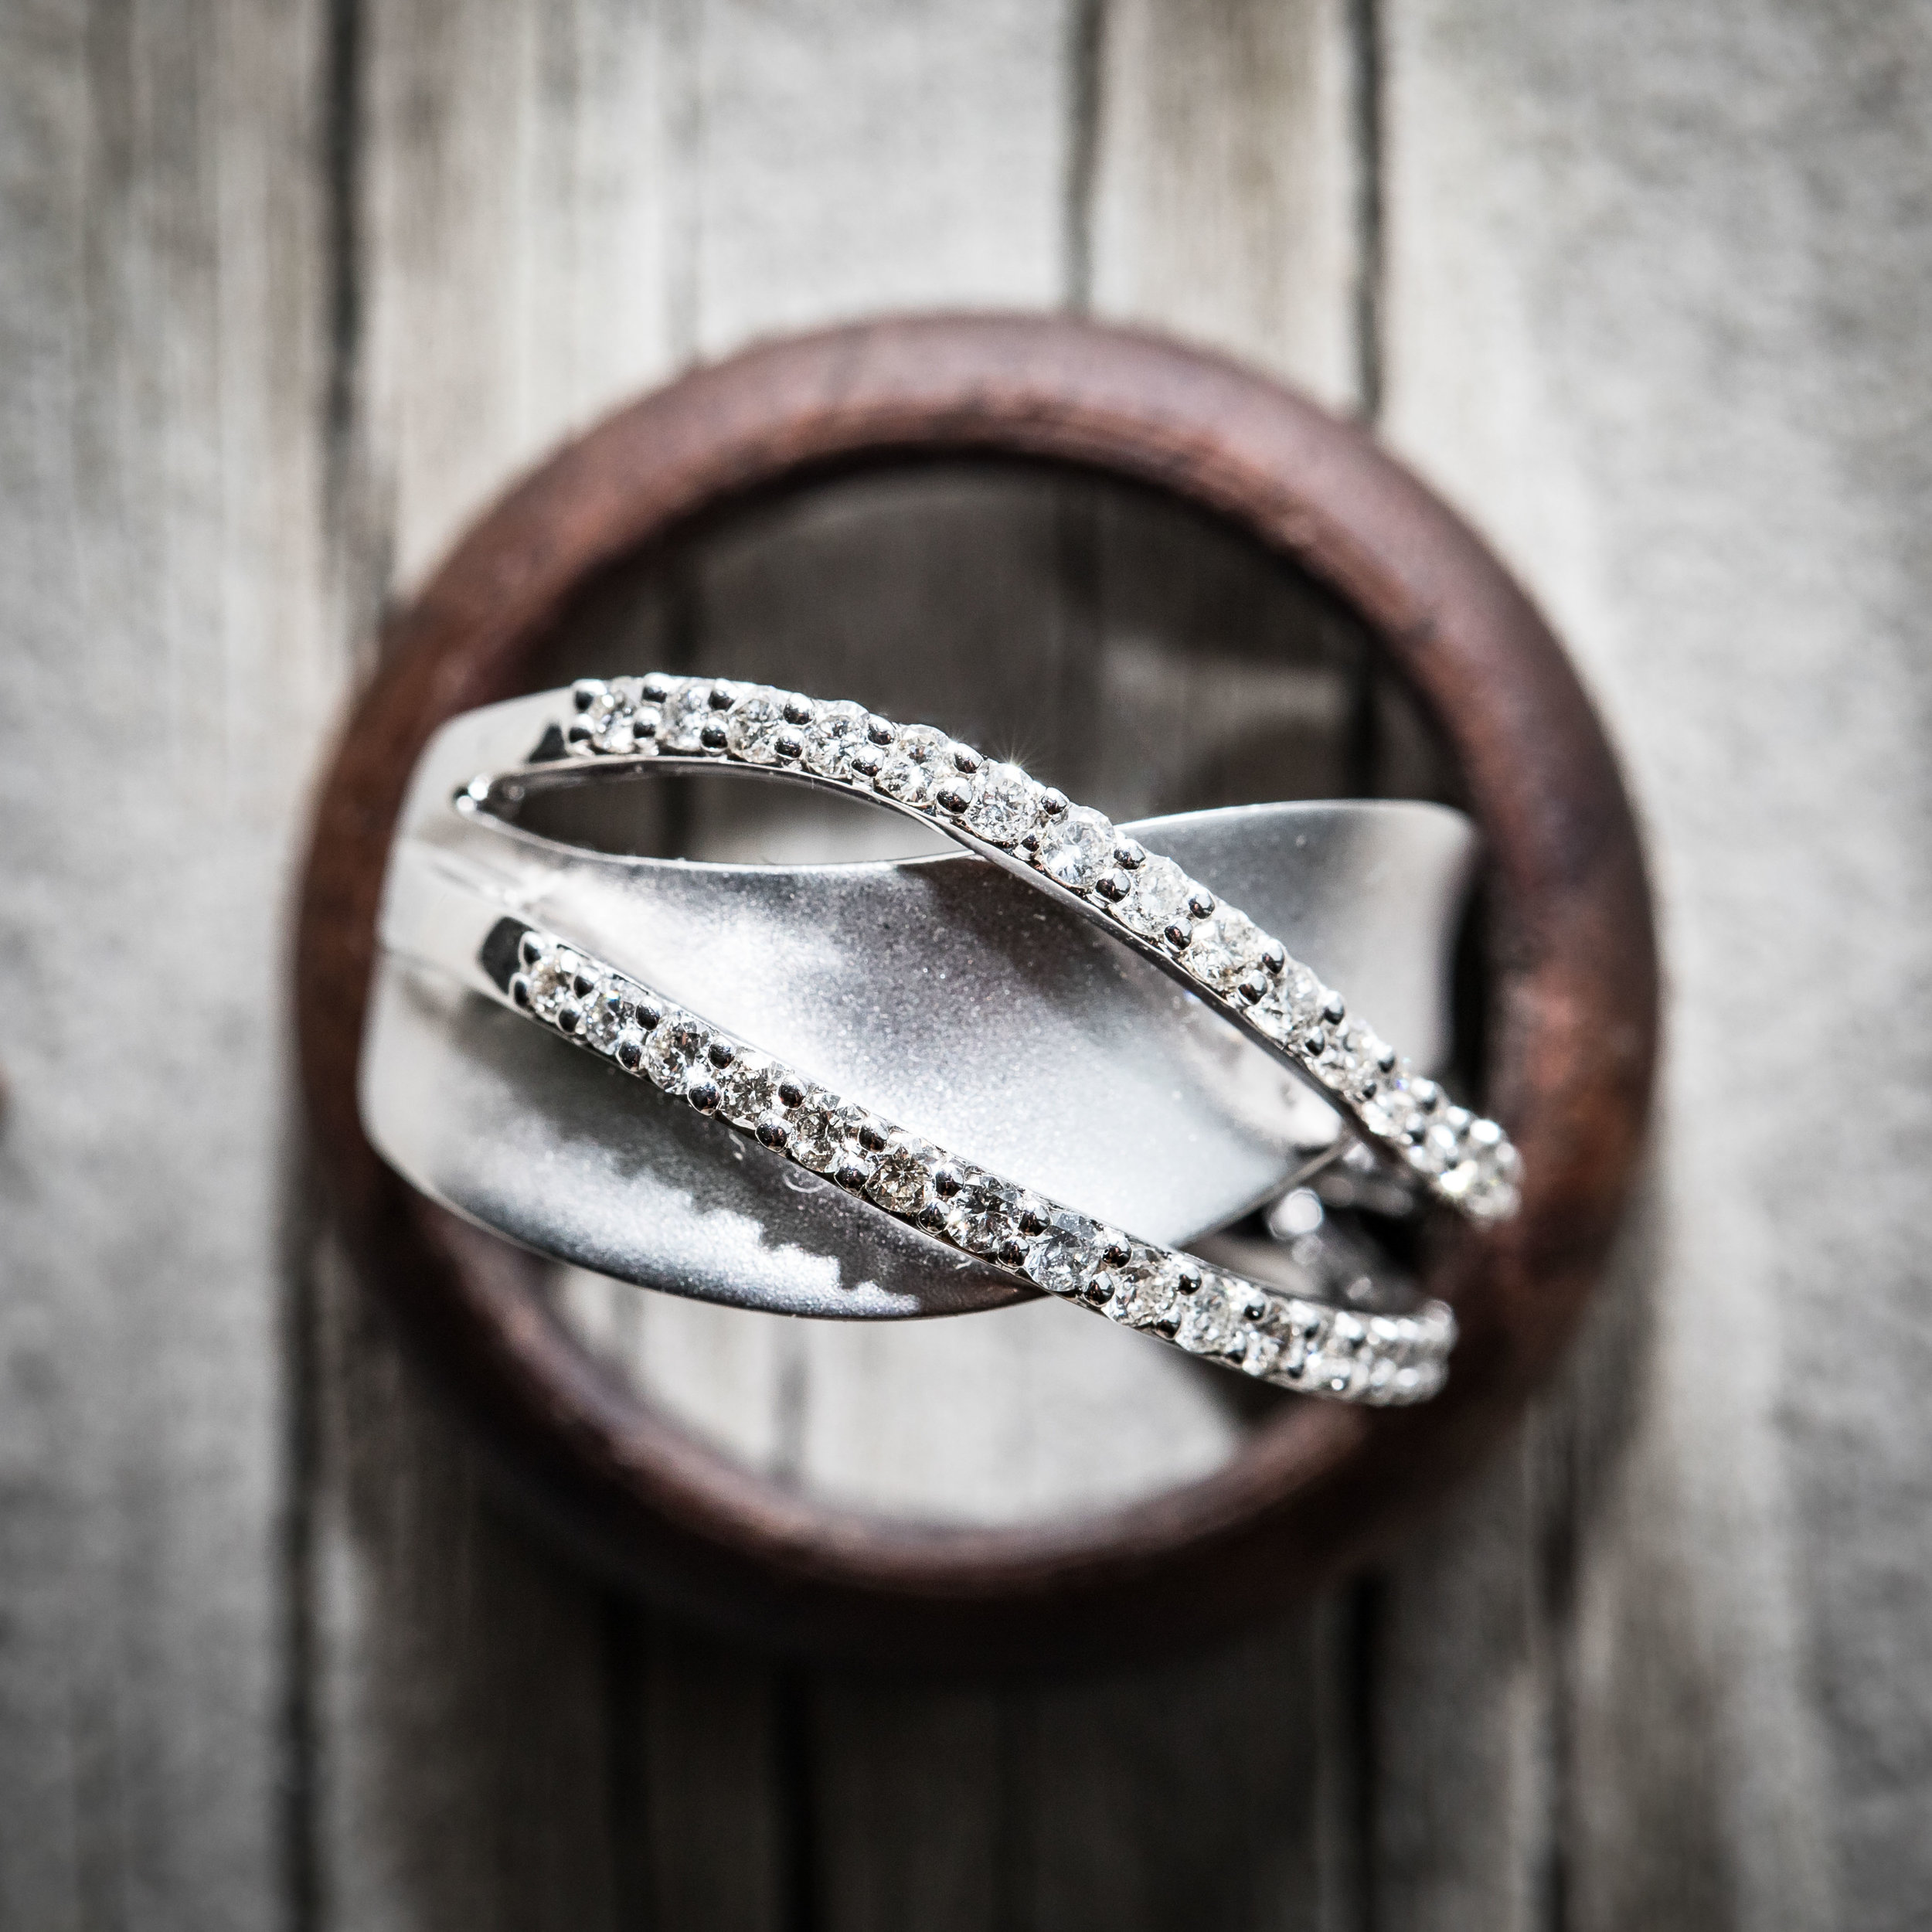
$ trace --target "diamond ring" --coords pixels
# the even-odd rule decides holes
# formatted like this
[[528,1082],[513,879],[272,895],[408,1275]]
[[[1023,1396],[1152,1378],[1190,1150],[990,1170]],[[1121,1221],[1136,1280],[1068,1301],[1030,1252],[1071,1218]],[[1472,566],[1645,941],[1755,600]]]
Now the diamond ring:
[[[848,701],[818,701],[772,686],[655,673],[644,677],[580,680],[543,737],[532,763],[573,760],[733,764],[754,770],[784,770],[816,784],[868,798],[931,823],[968,849],[1069,902],[1167,971],[1313,1087],[1396,1174],[1471,1220],[1492,1223],[1512,1216],[1520,1203],[1520,1158],[1500,1125],[1454,1103],[1278,941],[1182,870],[1010,762],[991,760],[930,725],[900,726]],[[488,808],[508,774],[477,780],[464,803]]]
[[550,1030],[709,1115],[948,1247],[1010,1271],[1039,1287],[1198,1355],[1285,1388],[1380,1406],[1425,1401],[1441,1387],[1456,1329],[1451,1310],[1433,1300],[1408,1314],[1369,1313],[1296,1296],[1121,1233],[958,1158],[864,1107],[843,1099],[581,949],[508,915],[497,920],[481,946],[479,964],[502,998]]

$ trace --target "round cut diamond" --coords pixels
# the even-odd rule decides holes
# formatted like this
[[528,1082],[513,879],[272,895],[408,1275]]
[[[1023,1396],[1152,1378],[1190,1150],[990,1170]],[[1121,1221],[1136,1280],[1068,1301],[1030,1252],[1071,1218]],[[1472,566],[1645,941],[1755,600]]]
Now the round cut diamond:
[[1342,1310],[1325,1320],[1308,1338],[1301,1372],[1305,1381],[1336,1395],[1347,1393],[1359,1379],[1366,1380],[1371,1362],[1362,1352],[1369,1335],[1360,1318]]
[[847,700],[817,705],[812,722],[804,733],[804,764],[818,776],[849,781],[853,777],[850,762],[852,754],[866,744],[867,714],[862,706]]
[[1100,877],[1114,867],[1114,828],[1104,815],[1085,808],[1073,808],[1043,830],[1036,862],[1047,875],[1069,889],[1083,893],[1090,891]]
[[1362,1120],[1371,1131],[1392,1138],[1401,1138],[1418,1125],[1425,1111],[1414,1090],[1418,1079],[1410,1062],[1398,1058],[1393,1070],[1379,1078],[1376,1095],[1362,1107]]
[[530,1009],[543,1019],[553,1020],[560,1002],[568,995],[570,973],[564,962],[567,957],[559,949],[545,954],[525,970],[524,977],[529,989]]
[[1439,1184],[1441,1192],[1461,1204],[1472,1216],[1482,1220],[1500,1219],[1515,1212],[1520,1201],[1521,1157],[1492,1121],[1474,1121],[1463,1138],[1460,1159],[1442,1174]]
[[910,1218],[917,1216],[930,1196],[932,1177],[927,1162],[934,1151],[909,1136],[894,1132],[881,1154],[868,1185],[868,1192],[875,1202],[893,1213]]
[[888,1130],[886,1124],[865,1107],[854,1102],[839,1103],[835,1113],[836,1130],[841,1150],[865,1154],[868,1158],[879,1151]]
[[1270,1038],[1285,1043],[1298,1038],[1316,1020],[1327,993],[1315,975],[1298,961],[1289,959],[1282,973],[1272,982],[1261,1000],[1250,1011],[1254,1021]]
[[710,685],[706,680],[696,679],[681,682],[660,707],[659,743],[664,750],[681,753],[695,753],[702,749],[700,733],[715,716],[709,702]]
[[1186,1299],[1179,1284],[1183,1265],[1176,1257],[1158,1250],[1136,1247],[1127,1264],[1109,1270],[1107,1278],[1112,1291],[1105,1301],[1106,1311],[1112,1318],[1131,1326],[1175,1333]]
[[1235,1313],[1219,1283],[1211,1279],[1185,1300],[1175,1340],[1188,1352],[1203,1355],[1226,1354],[1240,1345],[1239,1326]]
[[777,1105],[778,1070],[769,1060],[754,1053],[740,1053],[717,1077],[720,1096],[719,1111],[736,1124],[752,1128]]
[[821,1090],[812,1089],[802,1102],[784,1117],[790,1132],[786,1149],[799,1163],[818,1172],[831,1170],[843,1150],[837,1104]]
[[1385,1076],[1382,1063],[1389,1050],[1372,1029],[1358,1022],[1329,1032],[1326,1050],[1318,1064],[1323,1077],[1340,1090],[1359,1098],[1376,1088]]
[[1282,1345],[1276,1338],[1257,1328],[1247,1332],[1243,1352],[1236,1359],[1238,1366],[1251,1376],[1263,1378],[1273,1373],[1282,1355]]
[[1039,789],[1020,767],[1008,763],[991,763],[981,767],[962,819],[968,828],[991,843],[1010,849],[1038,825],[1044,815]]
[[616,987],[607,981],[599,986],[583,1004],[583,1038],[603,1052],[611,1052],[627,1023],[622,996]]
[[1022,1198],[1020,1189],[994,1176],[977,1172],[971,1174],[957,1194],[944,1205],[946,1232],[954,1241],[970,1251],[984,1255],[995,1254],[1009,1235],[1015,1232]]
[[1187,966],[1196,978],[1222,993],[1230,993],[1243,978],[1260,965],[1264,951],[1270,943],[1267,935],[1238,910],[1221,906],[1210,918],[1196,925],[1184,956]]
[[755,691],[738,699],[725,721],[728,749],[735,757],[754,764],[774,764],[780,760],[776,740],[791,730],[783,711],[784,699],[777,694]]
[[1039,1286],[1056,1294],[1066,1294],[1076,1291],[1094,1270],[1100,1258],[1100,1231],[1097,1224],[1084,1217],[1067,1211],[1053,1216],[1045,1232],[1035,1241],[1024,1263],[1025,1273]]
[[591,715],[593,721],[592,743],[599,752],[607,755],[628,756],[636,749],[635,715],[628,709],[614,709],[607,716],[600,716],[597,709]]
[[1199,889],[1172,860],[1152,857],[1131,874],[1132,890],[1116,910],[1117,917],[1133,930],[1149,939],[1161,940],[1169,926],[1188,927],[1192,922],[1189,902]]
[[944,733],[931,726],[913,726],[900,730],[873,782],[877,790],[905,804],[924,807],[947,769],[951,741]]
[[682,1093],[693,1065],[702,1056],[710,1041],[710,1030],[689,1013],[668,1014],[647,1037],[643,1055],[645,1067],[655,1083],[668,1091]]
[[1411,1128],[1412,1141],[1406,1156],[1413,1167],[1432,1177],[1442,1176],[1457,1164],[1460,1152],[1460,1137],[1454,1124],[1440,1115]]

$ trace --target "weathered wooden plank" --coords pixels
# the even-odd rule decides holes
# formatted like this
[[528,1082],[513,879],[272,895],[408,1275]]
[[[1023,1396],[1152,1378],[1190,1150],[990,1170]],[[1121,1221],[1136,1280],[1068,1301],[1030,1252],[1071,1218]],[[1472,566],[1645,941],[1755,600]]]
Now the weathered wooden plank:
[[1114,0],[1100,10],[1094,168],[1087,210],[1088,298],[1097,313],[1158,327],[1236,353],[1282,373],[1332,406],[1350,408],[1359,400],[1361,374],[1355,287],[1362,269],[1354,46],[1342,1]]
[[1370,1924],[1410,1927],[1491,1927],[1512,1932],[1561,1923],[1555,1880],[1554,1694],[1530,1446],[1520,1440],[1355,1597],[1366,1676],[1362,1744],[1369,1764],[1365,1871]]
[[931,1685],[899,1687],[823,1677],[812,1686],[807,1741],[812,1770],[812,1905],[823,1923],[842,1932],[888,1932],[888,1928],[915,1924],[943,1932],[973,1932],[1017,1921],[1012,1906],[1026,1794],[1013,1764],[1018,1719],[1013,1700],[981,1689]]
[[[1389,420],[1397,440],[1495,533],[1573,640],[1624,745],[1654,841],[1674,988],[1658,1168],[1634,1338],[1585,1404],[1602,1423],[1575,1533],[1568,1893],[1577,1923],[1710,1923],[1709,1906],[1750,1925],[1904,1924],[1926,1897],[1927,1621],[1902,1579],[1924,1570],[1925,1359],[1910,1149],[1925,1124],[1922,1037],[1792,1022],[1812,1011],[1888,1016],[1923,1009],[1929,929],[1922,760],[1926,673],[1916,640],[1927,564],[1901,514],[1922,488],[1927,391],[1911,297],[1927,273],[1923,181],[1932,45],[1915,9],[1731,7],[1612,15],[1584,7],[1397,4],[1389,7]],[[1715,1818],[1666,1860],[1634,1853],[1649,1828],[1685,1807]],[[1696,1732],[1662,1757],[1647,1742]]]
[[264,1927],[283,1921],[282,1490],[285,1415],[277,1337],[284,1304],[287,1125],[279,936],[304,777],[340,682],[318,592],[322,328],[318,8],[140,5],[105,10],[15,7],[0,29],[0,622],[9,644],[0,774],[7,883],[0,973],[5,1084],[0,1416],[0,1921],[23,1926]]
[[1348,1721],[1345,1707],[1328,1702],[1340,1662],[1326,1609],[1299,1614],[1214,1656],[1150,1661],[1145,1672],[1111,1682],[1050,1689],[1029,1709],[1026,1854],[1015,1876],[1026,1905],[1019,1922],[1056,1927],[1156,1928],[1196,1923],[1232,1928],[1330,1928],[1351,1923],[1349,1861],[1336,1854],[1352,1821],[1330,1781],[1347,1764],[1335,1723]]
[[595,1927],[613,1923],[617,1883],[610,1795],[619,1762],[607,1668],[607,1611],[599,1591],[491,1502],[474,1447],[423,1393],[377,1311],[326,1252],[312,1366],[320,1386],[315,1461],[325,1485],[317,1498],[312,1611],[318,1806],[314,1826],[320,1922],[359,1927]]
[[[581,5],[355,9],[353,67],[339,77],[348,310],[341,471],[351,491],[338,568],[371,610],[426,568],[480,504],[577,423],[667,369],[676,316],[663,210],[675,137],[669,91],[677,15],[587,1]],[[318,1276],[317,1462],[311,1490],[315,1718],[321,1773],[312,1832],[321,1917],[342,1926],[604,1925],[636,1897],[636,1866],[612,1828],[631,1764],[621,1631],[598,1585],[490,1505],[473,1447],[430,1404],[383,1323],[339,1269]]]
[[931,1],[849,0],[842,5],[703,0],[688,15],[689,82],[682,108],[688,172],[680,185],[688,236],[688,348],[708,358],[758,335],[885,310],[951,306],[1051,305],[1063,291],[1070,22],[1069,1],[990,0],[966,10]]
[[718,1927],[719,1932],[789,1932],[813,1922],[812,1802],[804,1690],[798,1673],[733,1645],[722,1645],[667,1624],[641,1622],[634,1610],[614,1610],[610,1706],[616,1753],[611,1819],[621,1925]]
[[690,109],[685,97],[692,9],[675,5],[641,9],[604,0],[542,7],[506,0],[465,6],[418,0],[362,10],[362,60],[356,77],[356,298],[362,326],[355,375],[355,432],[391,585],[416,582],[471,514],[573,427],[665,374],[689,349],[689,243],[675,214]]

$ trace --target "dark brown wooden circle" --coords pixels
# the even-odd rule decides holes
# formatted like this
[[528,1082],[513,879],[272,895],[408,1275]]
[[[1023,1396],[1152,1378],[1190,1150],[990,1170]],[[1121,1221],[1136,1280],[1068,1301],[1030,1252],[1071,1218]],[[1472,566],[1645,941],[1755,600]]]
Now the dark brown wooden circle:
[[[1526,596],[1468,527],[1366,437],[1259,375],[1164,340],[1062,318],[949,317],[883,321],[764,345],[643,398],[568,446],[485,515],[389,630],[382,668],[355,706],[320,801],[300,911],[297,975],[302,1075],[321,1162],[352,1250],[512,1481],[584,1553],[662,1602],[774,1642],[931,1670],[1092,1659],[1227,1631],[1356,1563],[1441,1493],[1515,1417],[1576,1325],[1629,1188],[1648,1105],[1656,1034],[1656,962],[1643,855],[1613,756],[1568,661]],[[1207,1480],[1081,1524],[995,1531],[927,1530],[828,1508],[750,1476],[649,1413],[590,1363],[529,1292],[540,1264],[429,1204],[380,1162],[359,1128],[355,1087],[380,874],[406,778],[426,740],[451,715],[521,690],[576,591],[617,563],[745,496],[852,464],[972,454],[1036,458],[1139,481],[1229,520],[1308,573],[1363,617],[1440,728],[1486,837],[1490,862],[1488,1099],[1522,1147],[1527,1173],[1524,1212],[1500,1231],[1438,1230],[1428,1261],[1429,1286],[1455,1304],[1464,1332],[1447,1395],[1415,1412],[1376,1413],[1308,1401],[1257,1429],[1232,1464]]]

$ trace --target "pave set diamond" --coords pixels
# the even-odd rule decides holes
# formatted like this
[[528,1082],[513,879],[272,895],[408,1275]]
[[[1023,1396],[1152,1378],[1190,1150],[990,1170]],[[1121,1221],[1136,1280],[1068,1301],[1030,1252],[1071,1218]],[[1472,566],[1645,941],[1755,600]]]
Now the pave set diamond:
[[584,757],[671,755],[796,769],[930,817],[963,842],[1048,879],[1180,970],[1207,1000],[1308,1076],[1369,1141],[1413,1175],[1434,1197],[1479,1223],[1507,1219],[1519,1206],[1520,1158],[1499,1125],[1453,1103],[1276,940],[1166,859],[1148,853],[1098,812],[1077,806],[1012,764],[992,760],[929,726],[899,726],[849,702],[821,702],[763,685],[658,675],[578,682],[563,738],[567,755]]
[[862,1107],[842,1099],[555,936],[524,928],[506,990],[512,1004],[557,1033],[709,1115],[927,1234],[1122,1325],[1155,1335],[1192,1354],[1289,1389],[1383,1406],[1421,1402],[1440,1389],[1455,1332],[1451,1311],[1436,1301],[1406,1315],[1366,1313],[1288,1294],[1129,1236],[958,1158]]

